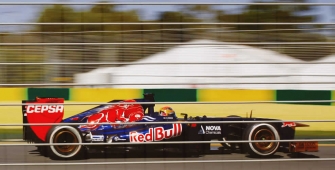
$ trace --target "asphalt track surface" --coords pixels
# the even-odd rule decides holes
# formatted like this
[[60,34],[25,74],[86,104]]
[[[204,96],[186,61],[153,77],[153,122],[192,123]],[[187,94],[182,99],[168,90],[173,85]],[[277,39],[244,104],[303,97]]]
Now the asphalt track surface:
[[[168,156],[162,152],[157,154],[149,153],[145,155],[129,156],[137,154],[129,153],[126,159],[123,154],[117,153],[108,155],[99,153],[92,153],[90,159],[61,161],[52,160],[37,153],[35,147],[31,146],[0,146],[0,170],[61,170],[113,170],[164,170],[168,169],[179,170],[227,170],[225,169],[251,170],[308,170],[312,169],[333,170],[335,169],[335,161],[331,160],[323,161],[313,159],[326,158],[335,158],[335,146],[319,146],[319,152],[308,153],[296,155],[293,157],[287,153],[276,153],[272,158],[262,159],[268,162],[258,162],[259,158],[251,158],[243,154],[233,153],[214,153],[199,157],[190,157],[186,158],[177,154],[175,154]],[[233,160],[247,160],[252,162],[219,162],[200,162],[203,161],[209,161],[212,160],[228,161]],[[69,163],[95,163],[98,165],[65,165]],[[195,161],[191,163],[179,162],[181,163],[163,163],[160,161]],[[35,166],[29,165],[23,165],[20,163],[42,163],[42,165]],[[153,161],[156,163],[138,163],[144,161]],[[45,165],[44,164],[53,163],[58,164],[55,166]],[[113,164],[106,165],[102,165],[103,162],[108,162]],[[128,164],[117,163],[115,162],[127,162]],[[283,161],[284,159],[288,159],[291,161]],[[274,160],[282,160],[282,161],[272,161]]]

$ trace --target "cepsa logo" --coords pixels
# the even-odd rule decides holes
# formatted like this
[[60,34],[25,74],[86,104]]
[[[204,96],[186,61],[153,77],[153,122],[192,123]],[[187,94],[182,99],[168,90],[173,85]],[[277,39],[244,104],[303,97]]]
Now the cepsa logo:
[[49,113],[63,113],[64,109],[64,106],[60,105],[28,105],[26,108],[26,113],[46,113],[44,112]]
[[145,142],[160,141],[164,139],[171,139],[169,138],[180,136],[182,132],[182,125],[180,124],[173,124],[173,125],[172,129],[164,130],[164,128],[162,127],[149,128],[149,132],[145,134],[140,134],[137,132],[130,132],[129,134],[130,142]]

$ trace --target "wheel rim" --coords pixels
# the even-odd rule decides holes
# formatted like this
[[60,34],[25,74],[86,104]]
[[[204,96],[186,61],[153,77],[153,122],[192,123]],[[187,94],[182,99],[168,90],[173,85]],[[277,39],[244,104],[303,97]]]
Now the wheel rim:
[[[78,140],[76,136],[73,132],[66,130],[65,130],[56,134],[54,138],[53,143],[78,143]],[[65,154],[69,154],[78,148],[78,145],[56,145],[54,146],[56,150]]]
[[[257,131],[254,136],[254,140],[273,140],[275,139],[275,135],[274,134],[271,130],[267,129],[261,129]],[[272,148],[272,147],[276,145],[275,144],[274,142],[255,142],[255,144],[254,144],[257,149],[261,151],[267,151]]]

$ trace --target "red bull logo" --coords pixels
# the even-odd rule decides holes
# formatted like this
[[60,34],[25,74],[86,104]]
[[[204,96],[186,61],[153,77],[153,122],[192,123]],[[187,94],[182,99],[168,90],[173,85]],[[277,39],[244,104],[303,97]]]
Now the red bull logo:
[[164,139],[171,139],[169,138],[180,136],[182,132],[182,125],[180,124],[173,124],[173,127],[170,129],[164,130],[164,128],[162,127],[149,128],[149,132],[145,134],[141,134],[137,132],[130,132],[129,135],[130,142],[147,142],[160,141]]
[[295,127],[296,125],[296,123],[294,122],[283,122],[282,128],[283,127]]

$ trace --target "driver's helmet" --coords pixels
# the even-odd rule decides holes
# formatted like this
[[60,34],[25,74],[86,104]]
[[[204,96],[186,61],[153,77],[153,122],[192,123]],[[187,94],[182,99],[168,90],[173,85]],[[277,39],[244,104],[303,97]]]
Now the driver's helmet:
[[159,111],[159,115],[162,116],[174,116],[175,115],[175,111],[170,107],[169,106],[166,106],[162,107]]

